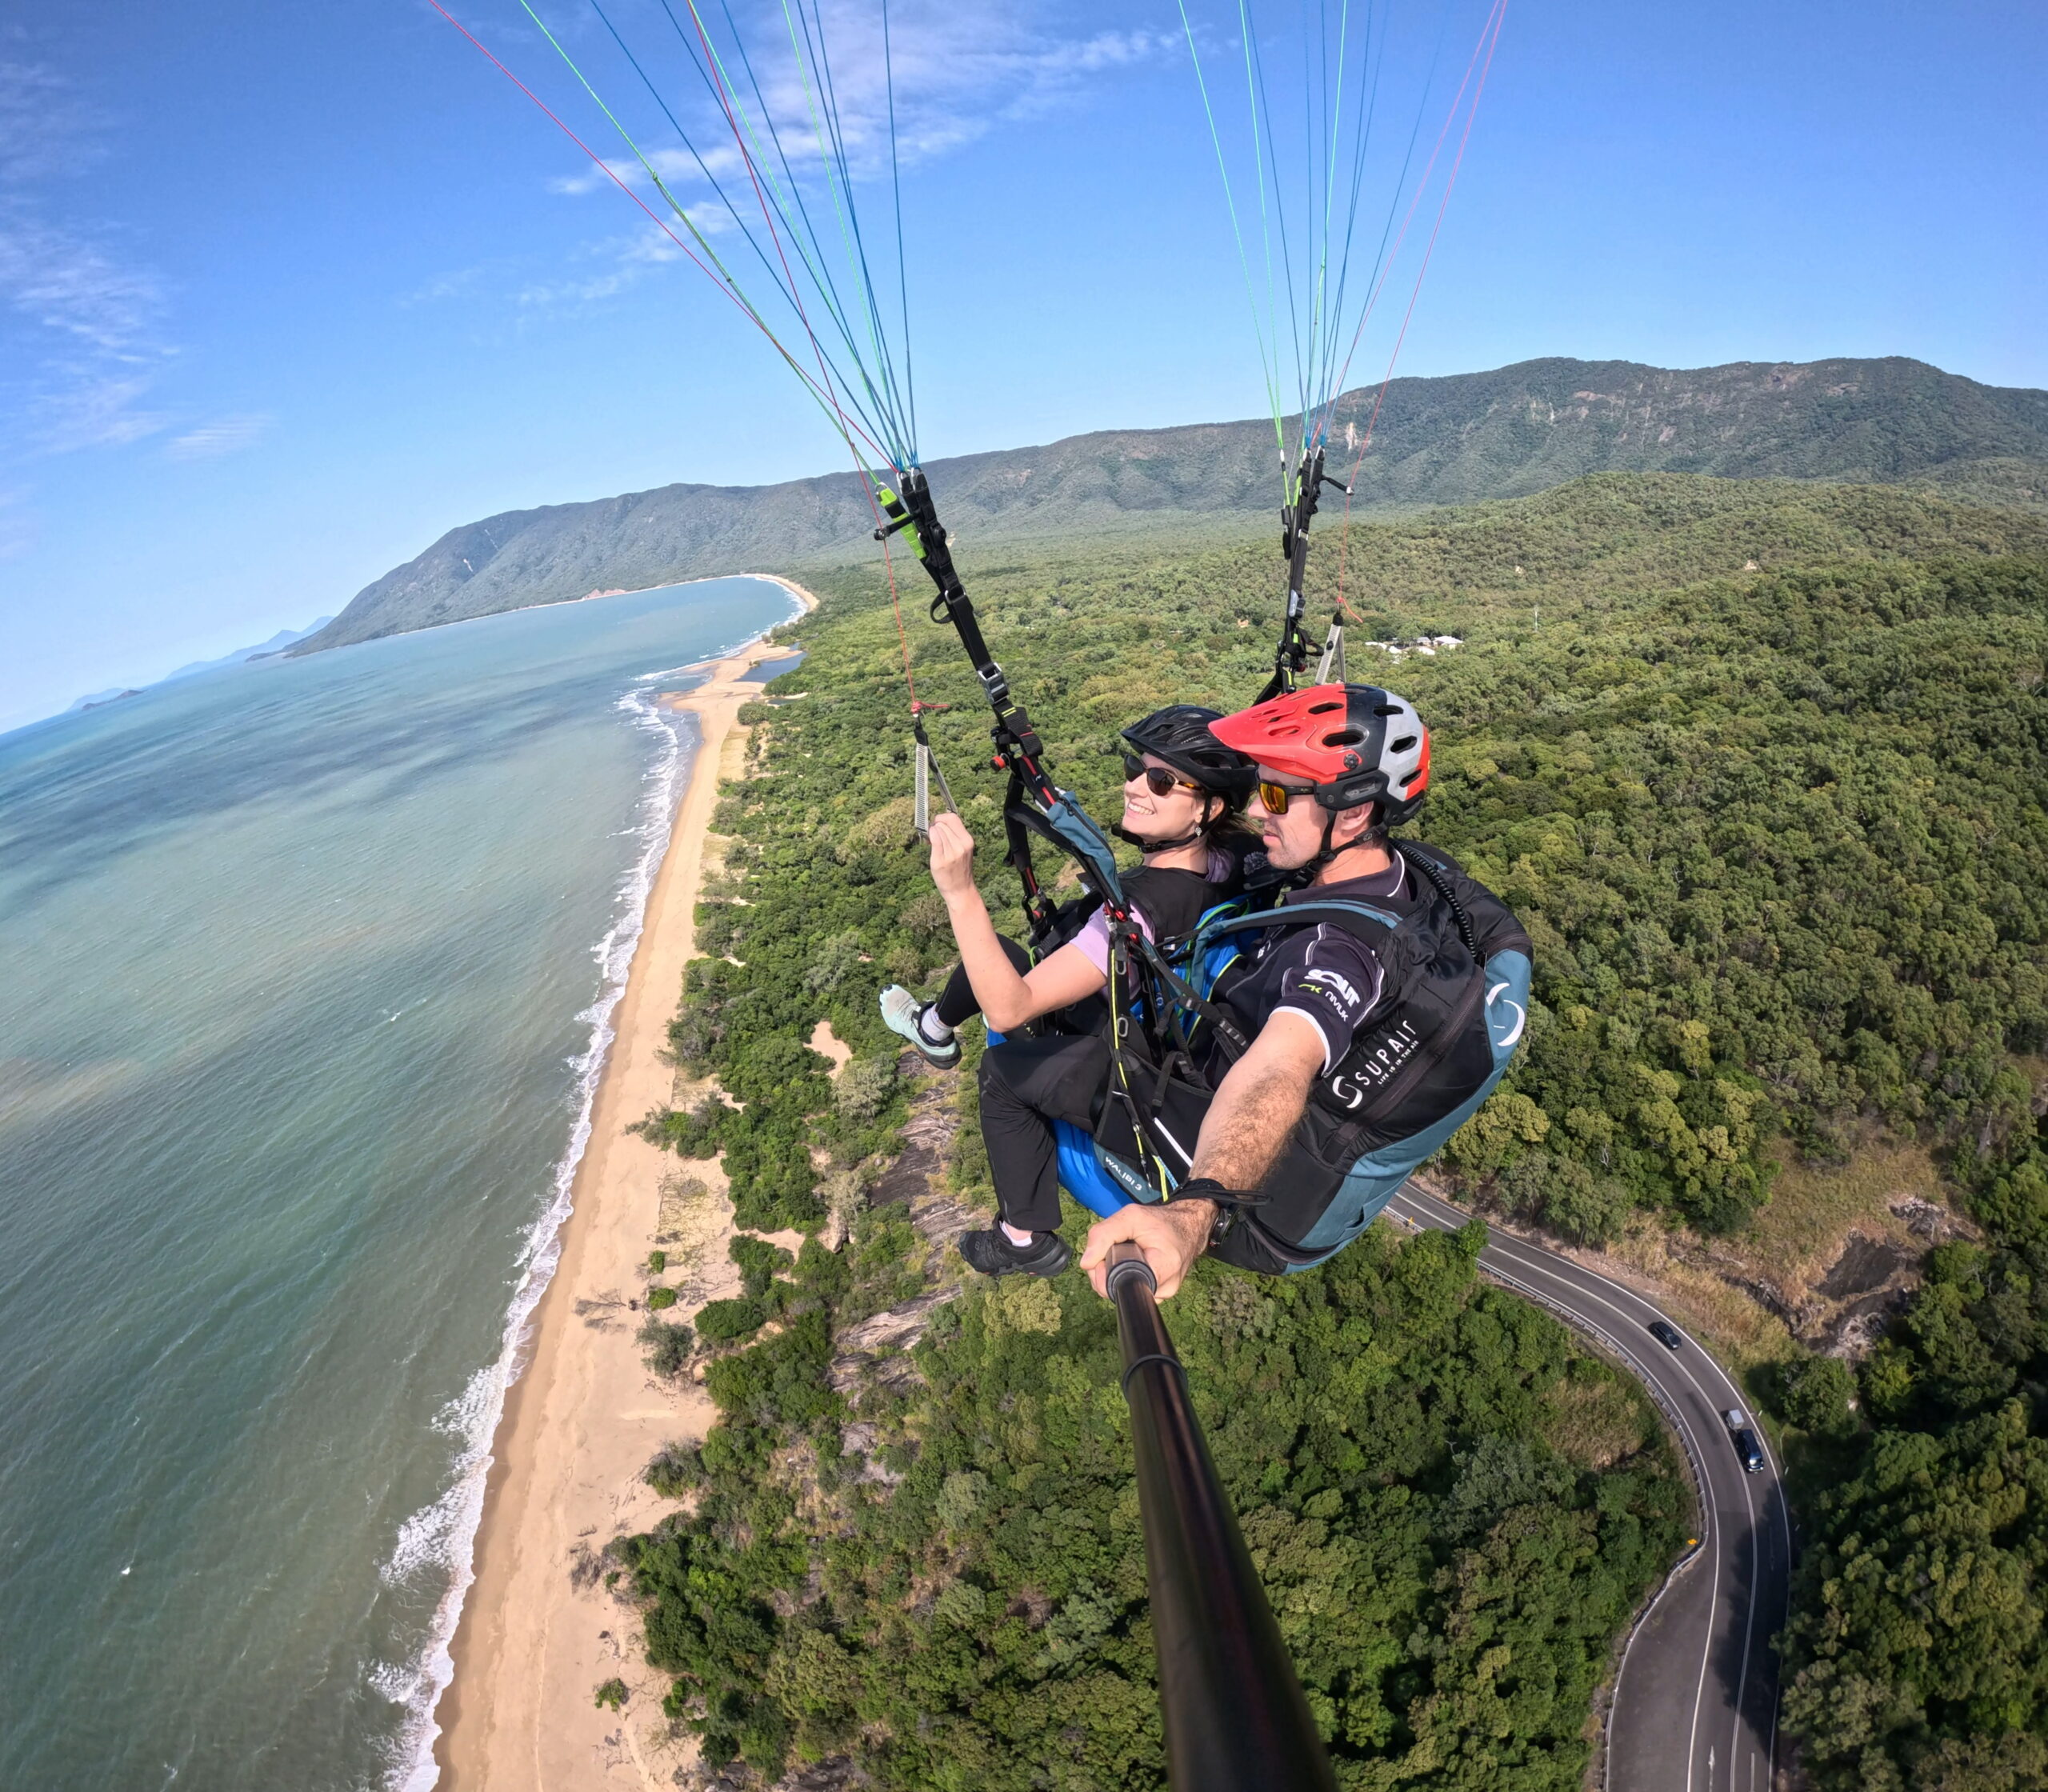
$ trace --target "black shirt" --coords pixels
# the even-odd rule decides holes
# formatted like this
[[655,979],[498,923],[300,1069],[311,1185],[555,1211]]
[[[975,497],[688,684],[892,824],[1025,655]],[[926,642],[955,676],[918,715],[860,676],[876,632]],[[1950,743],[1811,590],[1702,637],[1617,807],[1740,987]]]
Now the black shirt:
[[[1247,1036],[1256,1034],[1274,1014],[1286,1010],[1303,1017],[1316,1026],[1323,1038],[1325,1074],[1349,1052],[1359,1026],[1379,1002],[1385,979],[1378,957],[1368,946],[1342,927],[1320,923],[1259,934],[1249,971],[1238,977],[1224,994],[1224,1002]],[[1416,898],[1413,878],[1398,854],[1390,867],[1381,872],[1292,892],[1287,900],[1297,903],[1349,899],[1382,906],[1398,914],[1414,906]]]

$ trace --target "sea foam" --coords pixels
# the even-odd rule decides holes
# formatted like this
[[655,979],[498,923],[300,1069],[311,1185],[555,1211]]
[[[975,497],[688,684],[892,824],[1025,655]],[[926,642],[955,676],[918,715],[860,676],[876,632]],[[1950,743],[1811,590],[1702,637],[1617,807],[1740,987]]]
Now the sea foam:
[[446,1583],[421,1650],[406,1664],[378,1664],[369,1675],[373,1690],[408,1710],[385,1783],[389,1792],[426,1792],[437,1783],[438,1702],[453,1678],[452,1643],[474,1574],[474,1554],[496,1434],[509,1391],[528,1361],[532,1316],[560,1261],[562,1228],[572,1210],[574,1181],[590,1138],[597,1093],[615,1034],[612,1023],[643,930],[646,905],[670,840],[674,817],[690,772],[694,752],[679,718],[663,713],[646,692],[654,682],[684,672],[697,672],[748,643],[742,642],[688,665],[640,674],[616,706],[656,740],[632,832],[644,845],[619,885],[611,926],[592,949],[599,971],[599,995],[578,1018],[590,1027],[586,1048],[571,1060],[574,1118],[568,1145],[552,1171],[550,1199],[525,1236],[497,1361],[479,1370],[460,1395],[443,1407],[435,1422],[458,1440],[450,1483],[440,1497],[406,1520],[380,1573],[388,1585],[446,1574]]

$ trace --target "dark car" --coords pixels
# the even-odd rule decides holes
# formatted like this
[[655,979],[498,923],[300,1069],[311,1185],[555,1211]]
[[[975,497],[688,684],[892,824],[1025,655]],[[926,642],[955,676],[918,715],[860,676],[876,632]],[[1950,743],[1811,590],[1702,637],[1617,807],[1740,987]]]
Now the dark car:
[[1765,1460],[1755,1433],[1746,1426],[1733,1431],[1730,1437],[1738,1458],[1747,1473],[1753,1474],[1762,1471],[1765,1466]]
[[1655,1339],[1670,1350],[1678,1351],[1685,1342],[1682,1334],[1667,1321],[1660,1318],[1650,1322],[1646,1329]]

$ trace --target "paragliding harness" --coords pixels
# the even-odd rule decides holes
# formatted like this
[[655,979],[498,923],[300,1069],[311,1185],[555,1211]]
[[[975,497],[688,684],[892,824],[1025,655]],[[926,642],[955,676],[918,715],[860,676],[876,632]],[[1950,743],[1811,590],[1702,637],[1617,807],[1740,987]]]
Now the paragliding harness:
[[[1020,878],[1032,952],[1040,954],[1098,907],[1106,921],[1110,943],[1108,998],[1110,1068],[1106,1098],[1128,1102],[1134,1116],[1156,1113],[1158,1094],[1186,1058],[1173,1044],[1172,1015],[1183,1007],[1198,1013],[1242,1048],[1249,1044],[1230,1018],[1193,990],[1139,925],[1107,837],[1071,794],[1054,785],[1042,766],[1042,742],[986,642],[970,599],[958,577],[922,470],[913,468],[902,474],[900,493],[882,486],[875,496],[886,522],[875,531],[878,540],[902,532],[938,589],[929,610],[934,622],[950,623],[959,636],[994,714],[992,764],[1008,776],[1003,810],[1007,862]],[[1064,908],[1051,901],[1036,874],[1031,845],[1035,837],[1064,854],[1075,865],[1088,898]],[[1148,1152],[1146,1166],[1110,1171],[1134,1199],[1163,1200],[1174,1183],[1170,1165]],[[951,802],[918,717],[913,721],[922,775],[928,767]]]
[[1504,1076],[1526,1029],[1531,967],[1530,940],[1511,911],[1437,850],[1399,840],[1392,847],[1426,894],[1400,911],[1372,902],[1298,890],[1277,905],[1256,894],[1210,910],[1181,953],[1181,975],[1198,1002],[1177,1005],[1177,1074],[1192,1074],[1200,1093],[1210,1093],[1244,1050],[1241,1028],[1215,1026],[1232,986],[1250,972],[1281,931],[1314,926],[1335,926],[1369,947],[1384,971],[1382,995],[1346,1054],[1313,1085],[1307,1110],[1262,1189],[1228,1197],[1218,1228],[1218,1251],[1246,1266],[1302,1270],[1324,1261],[1361,1233],[1406,1178],[1475,1113]]
[[[1043,747],[1030,718],[986,646],[976,612],[952,562],[946,531],[939,522],[925,474],[914,466],[900,475],[900,494],[883,485],[876,490],[876,502],[886,520],[873,532],[878,542],[902,532],[938,589],[929,610],[931,621],[954,626],[994,714],[992,763],[1009,778],[1003,806],[1007,860],[1023,884],[1023,905],[1034,944],[1049,936],[1055,925],[1056,908],[1041,886],[1031,858],[1030,834],[1038,832],[1073,856],[1094,892],[1106,898],[1115,886],[1114,857],[1102,833],[1067,794],[1055,787],[1041,765]],[[920,713],[913,718],[922,796],[915,819],[921,832],[929,825],[928,772],[936,775],[948,809],[954,806],[942,772],[938,772]]]

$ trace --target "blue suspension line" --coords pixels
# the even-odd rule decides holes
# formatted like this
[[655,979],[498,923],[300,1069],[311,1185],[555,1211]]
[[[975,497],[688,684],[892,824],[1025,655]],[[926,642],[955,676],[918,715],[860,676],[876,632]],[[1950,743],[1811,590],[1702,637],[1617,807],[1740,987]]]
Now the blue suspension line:
[[[885,385],[893,397],[895,390],[894,371],[857,212],[851,202],[853,181],[822,19],[805,13],[801,0],[796,0],[797,16],[803,23],[805,52],[810,62],[846,204],[842,216],[842,230],[851,234],[850,259],[857,259],[869,323],[870,339]],[[911,462],[914,465],[914,450],[900,414],[897,420]]]
[[906,406],[912,443],[917,435],[914,365],[911,354],[906,269],[905,258],[890,30],[888,0],[882,0],[885,80],[888,112],[893,210],[897,242],[898,279],[898,311],[902,333]]

